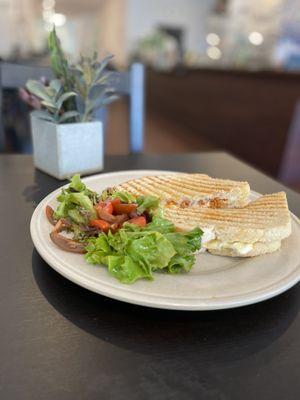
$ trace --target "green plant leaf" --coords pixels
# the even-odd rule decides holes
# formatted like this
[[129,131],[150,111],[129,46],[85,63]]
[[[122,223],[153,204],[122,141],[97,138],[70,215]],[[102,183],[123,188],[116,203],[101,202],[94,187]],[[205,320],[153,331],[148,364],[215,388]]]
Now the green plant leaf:
[[50,81],[50,87],[57,93],[59,93],[61,91],[62,87],[62,83],[60,79],[54,79]]
[[87,86],[91,86],[93,82],[93,73],[92,66],[85,60],[82,69],[83,67],[83,77],[85,81],[87,84]]
[[100,62],[97,62],[96,53],[94,53],[91,57],[81,56],[79,63],[74,67],[72,67],[72,72],[74,89],[78,95],[76,99],[76,107],[80,114],[80,120],[84,122],[92,120],[94,111],[112,102],[119,97],[111,95],[115,92],[107,84],[110,73],[102,73],[113,56],[109,55]]
[[58,110],[59,110],[56,105],[57,104],[52,103],[54,102],[42,101],[41,104],[45,107],[49,109],[52,113],[54,113]]
[[55,118],[48,112],[43,110],[39,110],[34,112],[34,116],[40,119],[55,123]]
[[26,86],[27,90],[33,94],[41,99],[46,100],[51,100],[46,88],[41,82],[34,80],[28,80],[26,84]]
[[82,116],[81,114],[80,121],[83,122],[88,122],[93,120],[93,115],[92,111],[85,111],[85,112]]
[[56,97],[57,93],[56,92],[52,87],[48,86],[47,85],[46,90],[48,95],[51,100],[52,98],[53,103],[54,102],[56,101]]
[[85,110],[85,102],[82,96],[81,95],[77,95],[76,100],[77,109],[80,114],[83,114]]
[[59,119],[59,122],[60,124],[65,122],[70,119],[77,117],[80,115],[79,112],[75,111],[68,111],[63,114],[62,115]]
[[[59,98],[56,105],[59,110],[61,108],[63,103],[67,100],[72,97],[77,96],[78,95],[74,92],[69,92],[62,94]],[[71,110],[69,111],[74,111],[72,110]]]
[[92,58],[93,62],[97,62],[98,56],[98,55],[97,51],[94,51]]
[[100,97],[104,95],[106,91],[106,89],[105,85],[95,85],[93,86],[92,86],[88,94],[88,97],[90,101],[96,100]]
[[97,79],[96,78],[94,83],[98,85],[103,84],[109,81],[109,80],[111,73],[106,73],[106,74]]
[[95,82],[99,80],[101,77],[101,75],[104,70],[107,66],[110,61],[114,56],[110,54],[109,54],[102,60],[98,68],[97,69],[95,76]]
[[101,101],[100,103],[95,106],[94,110],[97,110],[110,104],[115,101],[119,99],[119,96],[117,95],[110,95],[112,96],[106,97],[102,100]]
[[69,70],[69,66],[63,50],[61,46],[60,41],[57,36],[55,28],[54,26],[52,32],[50,32],[48,41],[49,47],[51,54],[51,62],[52,68],[57,78],[63,78],[66,86],[69,88],[71,83],[70,79]]
[[73,69],[74,88],[74,89],[85,98],[87,95],[88,90],[87,85],[83,77],[83,76],[82,72],[79,69],[75,68],[77,69]]
[[[49,35],[48,43],[51,54],[51,63],[54,73],[57,78],[62,79],[64,88],[66,92],[74,90],[73,75],[60,43],[60,41],[56,34],[55,26],[52,31]],[[71,96],[68,100],[65,105],[65,110],[74,110],[76,106],[75,100]]]

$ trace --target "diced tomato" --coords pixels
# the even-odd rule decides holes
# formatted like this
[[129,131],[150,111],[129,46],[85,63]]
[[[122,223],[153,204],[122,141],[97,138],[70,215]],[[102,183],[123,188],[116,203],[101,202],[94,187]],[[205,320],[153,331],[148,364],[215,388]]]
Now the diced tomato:
[[108,202],[104,208],[106,212],[107,211],[109,214],[113,214],[113,206],[111,202]]
[[111,224],[116,222],[116,216],[112,214],[110,214],[104,209],[100,207],[97,208],[98,219],[101,219]]
[[118,204],[121,204],[121,199],[120,198],[116,198],[112,200],[111,201],[111,205],[112,203],[113,207]]
[[138,216],[140,217],[136,217],[129,220],[126,222],[133,224],[138,225],[142,227],[145,227],[147,223],[146,218],[143,216]]
[[137,204],[132,203],[130,204],[125,204],[121,203],[119,204],[115,204],[113,205],[114,213],[117,214],[129,214],[137,209]]
[[95,208],[96,208],[96,211],[99,218],[100,218],[100,214],[99,216],[101,209],[102,211],[104,207],[103,203],[99,203]]
[[89,224],[92,226],[97,228],[106,233],[107,233],[110,228],[110,224],[109,223],[105,221],[100,219],[95,219],[97,220],[91,220]]
[[96,209],[100,208],[101,209],[105,210],[107,213],[112,214],[113,214],[113,206],[111,202],[110,201],[108,202],[101,202],[97,205]]

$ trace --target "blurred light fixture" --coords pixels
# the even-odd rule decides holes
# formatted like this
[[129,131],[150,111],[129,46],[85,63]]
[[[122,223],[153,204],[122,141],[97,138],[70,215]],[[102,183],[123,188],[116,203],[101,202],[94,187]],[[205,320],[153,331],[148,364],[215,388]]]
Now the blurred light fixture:
[[53,26],[59,27],[63,26],[66,22],[66,17],[64,14],[58,13],[55,12],[55,7],[56,1],[54,0],[43,0],[42,3],[43,10],[42,14],[43,16],[45,29],[50,32],[53,28]]
[[209,33],[206,37],[206,42],[211,46],[216,46],[220,43],[220,39],[219,35],[218,35],[215,33]]
[[208,57],[214,60],[217,60],[221,58],[222,54],[221,50],[217,47],[213,46],[207,48],[207,53]]
[[43,15],[43,19],[46,21],[51,21],[52,18],[54,13],[52,10],[44,10],[42,14]]
[[44,9],[53,9],[55,6],[55,2],[56,4],[55,0],[43,0],[42,3],[43,10]]
[[251,32],[248,37],[250,43],[256,46],[258,46],[262,44],[264,40],[263,35],[261,33],[257,32]]
[[54,13],[51,18],[51,23],[55,25],[56,27],[60,27],[64,25],[66,21],[66,16],[64,14],[58,13]]

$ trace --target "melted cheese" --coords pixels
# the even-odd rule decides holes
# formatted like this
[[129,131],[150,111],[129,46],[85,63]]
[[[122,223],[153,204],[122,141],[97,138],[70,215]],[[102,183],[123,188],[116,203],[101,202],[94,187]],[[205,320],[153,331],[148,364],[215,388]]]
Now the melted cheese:
[[196,253],[204,253],[207,249],[206,244],[211,241],[214,240],[216,236],[215,235],[213,228],[204,228],[202,229],[203,233],[201,240],[201,249]]
[[214,239],[205,244],[208,250],[223,250],[225,249],[232,250],[237,256],[242,255],[246,255],[252,251],[253,249],[253,245],[248,243],[238,242],[223,242],[219,240],[215,239]]

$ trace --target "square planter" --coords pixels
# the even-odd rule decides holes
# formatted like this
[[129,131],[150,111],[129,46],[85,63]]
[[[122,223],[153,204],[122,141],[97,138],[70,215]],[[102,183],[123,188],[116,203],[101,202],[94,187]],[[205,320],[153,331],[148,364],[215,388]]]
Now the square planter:
[[70,178],[74,173],[87,174],[103,170],[103,131],[102,122],[98,121],[79,123],[57,124],[42,120],[36,117],[34,111],[31,115],[31,128],[33,143],[34,159],[34,163],[37,168],[59,179],[63,179]]

